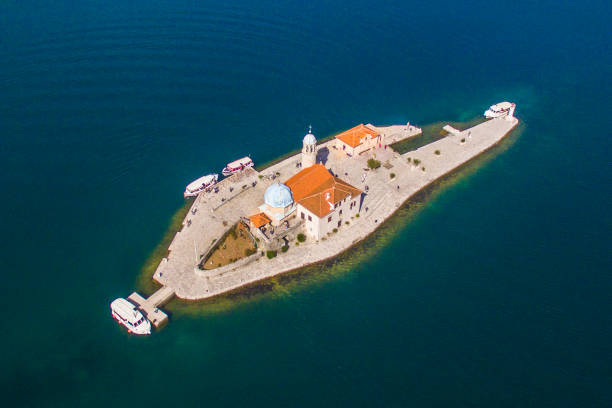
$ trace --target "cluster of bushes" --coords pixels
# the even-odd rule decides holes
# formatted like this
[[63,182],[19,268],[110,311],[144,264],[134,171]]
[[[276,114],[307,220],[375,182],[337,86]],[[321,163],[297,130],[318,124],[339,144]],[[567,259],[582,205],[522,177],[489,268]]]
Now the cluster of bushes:
[[373,158],[370,158],[367,162],[368,167],[373,170],[378,168],[381,166],[381,162]]

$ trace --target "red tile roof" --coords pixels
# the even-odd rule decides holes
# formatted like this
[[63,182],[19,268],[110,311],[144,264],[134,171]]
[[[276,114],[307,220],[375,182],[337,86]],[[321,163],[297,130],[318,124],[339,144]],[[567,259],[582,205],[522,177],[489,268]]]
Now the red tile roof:
[[360,195],[362,191],[334,176],[321,164],[318,163],[301,171],[283,183],[290,188],[295,202],[300,204],[319,217],[323,217],[333,211],[334,205],[348,196],[356,197]]
[[377,132],[369,128],[363,124],[360,124],[356,126],[337,135],[336,134],[336,138],[342,141],[348,145],[352,147],[356,147],[363,143],[363,140],[369,135],[373,138],[379,136]]
[[249,218],[252,224],[257,228],[267,224],[271,221],[267,216],[266,214],[262,212],[251,216]]

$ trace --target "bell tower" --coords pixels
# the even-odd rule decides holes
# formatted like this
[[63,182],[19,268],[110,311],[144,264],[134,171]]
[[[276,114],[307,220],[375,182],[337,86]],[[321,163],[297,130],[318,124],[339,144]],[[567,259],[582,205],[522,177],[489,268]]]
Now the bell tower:
[[302,168],[306,168],[311,166],[316,163],[317,151],[316,140],[315,136],[311,133],[311,126],[309,126],[309,132],[304,136],[303,141],[302,156],[301,158]]

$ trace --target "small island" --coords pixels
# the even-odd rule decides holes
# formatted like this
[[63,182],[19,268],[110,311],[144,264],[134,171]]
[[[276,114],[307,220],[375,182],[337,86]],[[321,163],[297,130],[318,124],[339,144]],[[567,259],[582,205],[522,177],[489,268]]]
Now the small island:
[[147,299],[135,292],[128,297],[156,328],[168,321],[167,316],[159,307],[175,296],[180,299],[195,301],[212,297],[261,280],[334,257],[367,237],[398,209],[402,204],[420,190],[494,146],[518,124],[512,107],[482,123],[462,131],[446,125],[444,137],[401,155],[393,145],[421,135],[421,129],[410,124],[378,127],[370,124],[360,124],[320,144],[310,130],[303,138],[301,152],[260,171],[248,168],[221,181],[212,190],[198,194],[170,245],[167,253],[158,266],[152,278],[162,286]]

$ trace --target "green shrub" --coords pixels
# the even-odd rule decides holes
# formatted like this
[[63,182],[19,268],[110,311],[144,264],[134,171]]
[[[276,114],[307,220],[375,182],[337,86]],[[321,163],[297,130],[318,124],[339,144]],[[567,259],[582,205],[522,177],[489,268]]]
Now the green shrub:
[[306,238],[306,237],[303,233],[299,233],[297,236],[298,243],[299,242],[305,242]]
[[395,173],[390,173],[390,177],[391,179],[395,178],[396,174],[395,176]]
[[357,218],[359,218],[360,214],[358,213],[354,216]]
[[435,152],[433,152],[437,155],[440,155],[440,150],[435,150]]
[[462,138],[461,141],[461,143],[465,143],[465,138]]
[[338,231],[337,227],[336,229],[335,227],[332,231],[334,232],[332,233],[337,233]]
[[349,221],[345,221],[345,224],[348,225],[350,224]]
[[381,162],[373,158],[370,158],[367,162],[368,167],[373,170],[378,168],[381,166]]
[[281,247],[281,252],[287,252],[287,251],[289,248],[289,246],[287,245],[285,245]]
[[409,163],[411,162],[411,158],[409,156],[407,159],[408,164]]
[[277,256],[277,251],[270,250],[269,249],[266,253],[267,258],[270,259],[271,259]]
[[418,166],[421,162],[419,159],[414,159],[413,161],[414,165]]

